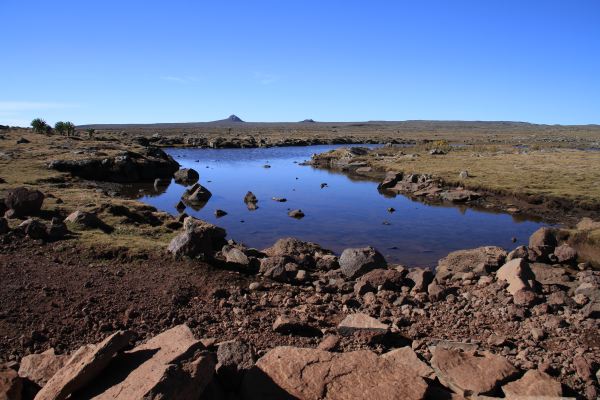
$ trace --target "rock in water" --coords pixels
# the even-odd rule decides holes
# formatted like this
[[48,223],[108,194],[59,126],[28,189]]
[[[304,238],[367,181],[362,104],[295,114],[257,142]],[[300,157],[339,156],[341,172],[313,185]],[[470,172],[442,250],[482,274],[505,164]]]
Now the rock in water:
[[491,393],[501,383],[517,374],[518,370],[503,357],[489,353],[479,356],[456,349],[449,349],[436,346],[432,353],[431,364],[440,382],[445,386],[449,388],[459,395],[467,396]]
[[18,217],[36,215],[41,209],[44,199],[44,194],[37,190],[31,190],[24,187],[20,187],[8,191],[7,195],[4,202],[8,210],[13,210],[13,214]]
[[354,279],[372,270],[379,268],[385,268],[387,264],[383,256],[373,247],[367,247],[365,248],[355,248],[345,249],[342,253],[339,259],[339,264],[342,272],[348,279]]
[[288,216],[292,217],[293,218],[300,219],[304,217],[305,215],[303,211],[299,209],[298,209],[288,212]]
[[191,187],[186,190],[182,196],[183,202],[188,204],[192,206],[196,206],[203,205],[211,198],[212,194],[208,189],[202,186],[198,182]]
[[311,400],[326,399],[331,400],[376,398],[382,400],[402,399],[407,400],[420,400],[425,399],[428,386],[424,379],[412,368],[392,357],[388,358],[377,356],[373,351],[365,350],[343,353],[333,353],[309,348],[277,347],[258,360],[254,368],[247,373],[242,384],[242,398],[247,400],[270,399],[296,399]]
[[182,168],[174,173],[174,178],[175,182],[182,184],[188,185],[196,183],[199,179],[199,173],[193,169],[189,168]]
[[244,198],[244,202],[247,203],[257,203],[258,201],[258,200],[254,194],[250,191],[248,191]]
[[187,217],[184,221],[184,230],[170,242],[167,250],[172,253],[175,257],[189,257],[191,258],[199,256],[210,257],[217,251],[221,249],[225,243],[226,231],[221,228],[204,221],[198,220],[192,217]]

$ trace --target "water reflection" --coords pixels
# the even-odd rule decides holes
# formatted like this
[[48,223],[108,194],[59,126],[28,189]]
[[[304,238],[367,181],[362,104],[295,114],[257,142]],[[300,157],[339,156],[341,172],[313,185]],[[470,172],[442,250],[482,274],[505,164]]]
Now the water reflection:
[[[507,248],[526,243],[529,236],[540,224],[522,217],[471,209],[463,205],[452,206],[437,204],[429,204],[392,193],[379,193],[376,182],[365,176],[348,176],[343,173],[299,165],[314,153],[326,151],[339,146],[311,146],[305,147],[246,149],[168,149],[185,168],[193,168],[200,173],[200,184],[210,190],[212,197],[198,209],[187,208],[184,212],[223,227],[227,230],[229,237],[257,248],[269,247],[278,238],[292,236],[318,243],[337,252],[349,247],[375,245],[390,261],[414,265],[433,265],[450,251],[486,245],[497,245]],[[167,187],[144,187],[142,193],[132,189],[142,201],[175,215],[179,214],[176,208],[186,187],[172,183]],[[300,208],[305,215],[302,219],[291,218],[287,213]],[[245,195],[250,191],[256,195],[258,201],[251,204],[244,201]],[[228,213],[219,218],[214,214],[217,209]],[[277,201],[272,198],[286,198],[286,202]],[[388,212],[389,207],[396,210],[392,213]],[[517,244],[510,240],[517,237]]]

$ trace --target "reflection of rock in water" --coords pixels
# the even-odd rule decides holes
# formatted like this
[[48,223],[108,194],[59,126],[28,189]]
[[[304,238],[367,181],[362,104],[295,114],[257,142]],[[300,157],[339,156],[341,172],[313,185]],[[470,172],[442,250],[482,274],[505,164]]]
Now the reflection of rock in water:
[[258,209],[258,207],[257,203],[253,202],[246,202],[246,203],[248,210],[253,211],[257,209]]

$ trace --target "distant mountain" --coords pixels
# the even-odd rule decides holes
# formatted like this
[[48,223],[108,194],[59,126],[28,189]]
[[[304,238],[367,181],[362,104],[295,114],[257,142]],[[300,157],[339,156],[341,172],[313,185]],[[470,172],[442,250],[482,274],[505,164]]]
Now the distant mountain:
[[233,114],[228,117],[228,118],[220,120],[214,121],[211,122],[215,123],[241,123],[246,122],[234,114]]
[[302,123],[313,123],[317,122],[312,119],[306,119],[302,121],[299,122]]

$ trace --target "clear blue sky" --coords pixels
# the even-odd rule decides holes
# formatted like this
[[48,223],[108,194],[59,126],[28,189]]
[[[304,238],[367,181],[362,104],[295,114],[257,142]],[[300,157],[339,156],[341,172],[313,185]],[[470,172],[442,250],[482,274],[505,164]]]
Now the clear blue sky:
[[600,0],[542,0],[338,1],[166,1],[0,0],[0,124],[25,124],[38,115],[53,124],[56,120],[71,120],[75,123],[176,122],[216,120],[234,113],[247,121],[295,121],[307,118],[324,121],[432,119],[473,120],[514,120],[547,123],[577,124],[600,123]]

